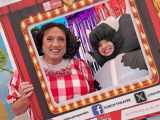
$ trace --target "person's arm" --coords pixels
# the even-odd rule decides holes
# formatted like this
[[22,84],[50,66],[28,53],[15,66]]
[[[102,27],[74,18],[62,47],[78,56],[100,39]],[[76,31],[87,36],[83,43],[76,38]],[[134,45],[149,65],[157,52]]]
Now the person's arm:
[[31,102],[29,98],[32,94],[33,92],[33,86],[28,82],[22,82],[21,84],[19,94],[20,92],[20,96],[16,101],[11,104],[11,110],[16,114],[14,115],[19,115],[24,113],[25,112],[26,112],[30,105],[30,101]]
[[9,95],[7,97],[8,104],[9,102],[11,105],[11,109],[14,113],[15,115],[19,115],[25,112],[29,106],[30,104],[29,96],[30,97],[32,95],[33,91],[33,86],[28,82],[22,82],[21,78],[18,72],[19,71],[15,71],[13,76],[9,84],[8,85]]

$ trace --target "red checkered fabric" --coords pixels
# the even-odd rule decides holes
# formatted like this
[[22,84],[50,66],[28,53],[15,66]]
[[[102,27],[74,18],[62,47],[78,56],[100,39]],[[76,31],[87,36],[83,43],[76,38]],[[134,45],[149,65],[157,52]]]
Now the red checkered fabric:
[[46,73],[48,78],[50,82],[50,88],[55,101],[57,102],[57,103],[66,101],[67,100],[75,98],[79,96],[84,95],[93,91],[94,91],[93,80],[92,72],[91,71],[87,64],[82,60],[78,59],[75,59],[71,60],[70,64],[68,67],[57,72],[49,71],[49,73],[46,69]]
[[[79,96],[84,95],[93,91],[94,91],[94,83],[92,73],[89,67],[83,60],[79,59],[74,59],[70,61],[70,63],[68,67],[59,71],[49,71],[46,69],[45,68],[46,75],[49,81],[51,91],[54,99],[57,103],[71,99]],[[9,103],[14,103],[12,102],[16,101],[19,96],[18,90],[20,86],[21,79],[17,71],[16,71],[13,76],[8,88],[9,88],[9,94],[7,98]]]

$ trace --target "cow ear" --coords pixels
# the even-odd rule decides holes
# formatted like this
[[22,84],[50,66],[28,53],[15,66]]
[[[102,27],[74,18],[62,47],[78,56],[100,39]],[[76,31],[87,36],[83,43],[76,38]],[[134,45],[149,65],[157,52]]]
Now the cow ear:
[[118,32],[121,36],[123,40],[123,44],[121,48],[121,51],[126,52],[127,52],[140,48],[140,45],[138,39],[133,23],[130,15],[128,14],[124,14],[120,17],[119,22],[119,30]]

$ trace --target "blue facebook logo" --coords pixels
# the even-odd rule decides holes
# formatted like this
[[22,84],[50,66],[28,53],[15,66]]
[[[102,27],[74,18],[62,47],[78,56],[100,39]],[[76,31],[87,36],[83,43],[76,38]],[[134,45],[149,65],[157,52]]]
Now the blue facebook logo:
[[92,111],[94,115],[99,115],[103,113],[104,113],[102,106],[103,105],[97,104],[93,106],[92,107]]

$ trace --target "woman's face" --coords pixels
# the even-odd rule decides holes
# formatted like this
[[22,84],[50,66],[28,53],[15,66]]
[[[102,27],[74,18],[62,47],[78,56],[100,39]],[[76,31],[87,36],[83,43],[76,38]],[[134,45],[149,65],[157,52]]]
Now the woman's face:
[[66,51],[66,37],[64,31],[63,32],[60,28],[56,27],[52,27],[54,28],[51,28],[45,31],[44,34],[43,38],[42,47],[44,55],[45,60],[49,63],[55,64],[60,62],[63,58],[64,55]]
[[99,53],[103,56],[107,56],[105,57],[112,55],[112,52],[113,54],[115,47],[114,49],[114,44],[110,41],[105,40],[101,40],[99,43],[99,45],[98,49]]

